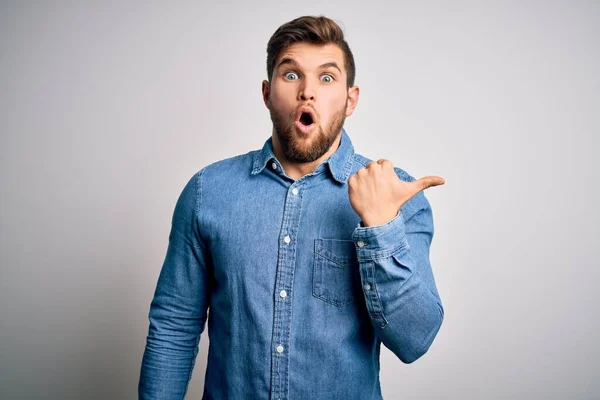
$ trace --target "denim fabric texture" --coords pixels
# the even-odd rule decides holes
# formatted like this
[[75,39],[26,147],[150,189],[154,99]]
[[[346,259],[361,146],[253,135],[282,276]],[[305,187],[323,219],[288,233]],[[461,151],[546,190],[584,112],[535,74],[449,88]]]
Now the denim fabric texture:
[[[211,164],[193,176],[180,195],[173,216],[168,248],[150,308],[149,326],[138,389],[140,399],[182,399],[185,395],[197,355],[200,335],[208,324],[209,349],[203,399],[381,399],[379,355],[381,342],[404,363],[411,363],[426,353],[438,332],[443,319],[443,309],[430,265],[429,252],[434,232],[431,206],[422,191],[403,205],[394,219],[380,226],[364,227],[351,205],[348,196],[348,178],[371,161],[355,152],[347,132],[343,129],[340,145],[334,154],[311,173],[295,181],[286,176],[273,151],[271,138],[267,140],[262,149]],[[395,168],[398,177],[406,182],[415,179],[400,168]]]

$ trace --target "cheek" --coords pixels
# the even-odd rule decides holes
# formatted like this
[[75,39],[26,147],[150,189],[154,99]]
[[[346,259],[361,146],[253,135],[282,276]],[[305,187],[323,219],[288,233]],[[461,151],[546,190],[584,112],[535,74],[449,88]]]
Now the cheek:
[[346,107],[347,97],[345,93],[343,94],[337,94],[328,98],[324,105],[324,117],[328,119],[332,118],[342,110],[346,111],[345,110]]
[[279,111],[288,111],[294,108],[294,98],[289,96],[293,96],[292,95],[289,90],[287,92],[283,90],[276,90],[271,93],[270,99],[271,103],[273,109]]
[[273,82],[272,87],[272,96],[279,101],[288,101],[291,99],[295,98],[295,90],[294,85],[289,83],[285,84],[281,84],[281,82]]
[[290,113],[290,109],[282,99],[276,97],[272,97],[271,100],[270,110],[275,112],[281,116],[285,116],[289,114]]

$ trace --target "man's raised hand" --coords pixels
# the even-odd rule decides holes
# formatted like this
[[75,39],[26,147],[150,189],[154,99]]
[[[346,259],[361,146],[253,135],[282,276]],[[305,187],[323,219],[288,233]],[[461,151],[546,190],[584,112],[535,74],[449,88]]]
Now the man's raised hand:
[[421,191],[433,186],[443,185],[446,181],[440,176],[427,176],[411,182],[406,182],[398,178],[394,170],[393,164],[389,160],[382,159],[370,163],[365,167],[360,169],[353,175],[348,180],[350,204],[366,226],[372,226],[384,224],[396,216],[401,206]]

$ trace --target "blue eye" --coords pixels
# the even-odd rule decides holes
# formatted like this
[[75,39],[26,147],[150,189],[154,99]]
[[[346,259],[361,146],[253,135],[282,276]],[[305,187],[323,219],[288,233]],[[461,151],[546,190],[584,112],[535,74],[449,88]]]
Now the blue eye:
[[289,80],[294,80],[298,79],[298,75],[296,73],[292,72],[288,72],[284,74],[284,77]]
[[333,82],[333,77],[330,75],[324,75],[321,77],[321,81],[325,83],[329,83]]

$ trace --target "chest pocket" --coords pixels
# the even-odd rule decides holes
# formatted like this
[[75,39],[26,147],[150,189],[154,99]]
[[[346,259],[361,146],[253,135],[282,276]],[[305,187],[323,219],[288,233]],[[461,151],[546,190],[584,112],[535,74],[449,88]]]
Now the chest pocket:
[[313,296],[326,302],[338,307],[342,307],[354,302],[360,293],[360,274],[358,261],[354,242],[349,240],[321,239],[315,239],[315,251],[313,271]]

